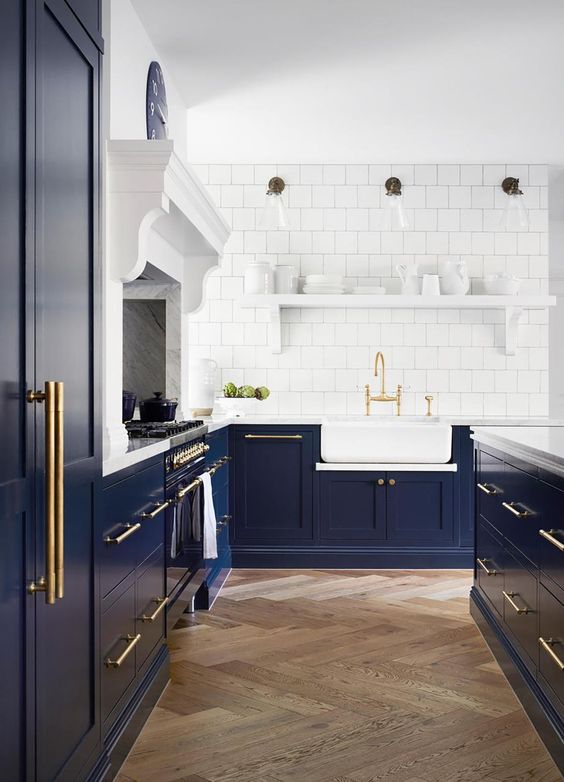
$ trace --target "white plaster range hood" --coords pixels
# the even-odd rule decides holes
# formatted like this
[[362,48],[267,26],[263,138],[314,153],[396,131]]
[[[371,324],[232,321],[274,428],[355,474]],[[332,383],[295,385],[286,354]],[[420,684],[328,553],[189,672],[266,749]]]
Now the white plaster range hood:
[[112,140],[107,142],[107,204],[105,314],[105,395],[104,403],[105,423],[104,453],[106,458],[125,451],[128,445],[127,435],[121,420],[121,399],[123,367],[123,284],[138,279],[149,262],[181,284],[180,366],[180,396],[177,416],[186,416],[188,372],[187,315],[201,307],[205,277],[210,271],[219,265],[231,228],[192,169],[175,154],[173,142],[169,140]]

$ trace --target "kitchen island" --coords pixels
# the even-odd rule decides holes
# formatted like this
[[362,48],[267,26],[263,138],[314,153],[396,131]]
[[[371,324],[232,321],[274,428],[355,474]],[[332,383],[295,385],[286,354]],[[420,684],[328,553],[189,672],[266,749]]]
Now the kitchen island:
[[559,768],[564,771],[564,525],[564,427],[474,427],[471,436],[475,443],[476,510],[474,584],[471,593],[471,612],[485,639]]

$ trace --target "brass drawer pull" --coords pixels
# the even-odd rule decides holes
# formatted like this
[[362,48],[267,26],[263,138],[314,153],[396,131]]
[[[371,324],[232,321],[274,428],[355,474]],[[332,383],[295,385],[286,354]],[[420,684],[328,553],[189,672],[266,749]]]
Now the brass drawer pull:
[[216,530],[216,535],[219,535],[224,527],[228,526],[232,516],[228,515],[224,515],[217,523]]
[[540,529],[539,534],[558,549],[559,551],[564,552],[564,543],[553,536],[560,533],[560,530],[552,529],[547,531]]
[[135,524],[126,524],[124,532],[114,538],[108,537],[104,538],[104,542],[107,544],[114,544],[119,545],[128,538],[141,528],[140,522]]
[[153,519],[163,511],[170,506],[171,502],[169,501],[165,501],[154,508],[154,510],[150,512],[144,512],[141,514],[141,518],[146,519]]
[[111,668],[119,668],[137,644],[141,638],[141,633],[134,636],[128,634],[121,639],[128,642],[126,647],[120,656],[115,659],[106,658],[104,662],[105,666]]
[[549,654],[552,659],[561,671],[564,671],[564,663],[552,648],[555,645],[560,642],[555,641],[551,638],[545,640],[541,637],[538,638],[539,642],[544,650]]
[[490,496],[497,495],[498,491],[493,487],[489,487],[488,484],[477,483],[477,487],[483,492],[487,495]]
[[507,503],[509,502],[502,502],[502,506],[509,511],[514,515],[519,518],[523,518],[532,515],[530,511],[526,510],[520,511],[514,506],[518,503],[513,502]]
[[250,434],[246,434],[244,439],[275,439],[284,440],[288,439],[293,440],[299,440],[303,439],[303,436],[299,434],[287,435],[277,435],[271,434],[260,435]]
[[518,614],[528,614],[531,610],[527,607],[519,607],[512,598],[518,596],[518,593],[502,591],[503,595]]
[[143,614],[141,617],[141,622],[154,622],[162,611],[163,611],[168,602],[168,596],[163,598],[155,598],[152,602],[156,603],[157,607],[154,612],[150,615]]
[[482,560],[484,559],[477,558],[477,564],[485,571],[488,576],[496,576],[499,572],[495,570],[491,570],[487,567],[486,562],[488,560]]

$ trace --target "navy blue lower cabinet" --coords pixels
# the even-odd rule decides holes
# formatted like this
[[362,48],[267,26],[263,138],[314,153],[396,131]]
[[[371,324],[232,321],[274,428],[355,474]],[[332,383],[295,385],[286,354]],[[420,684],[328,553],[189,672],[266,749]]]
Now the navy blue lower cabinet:
[[453,474],[449,472],[389,472],[386,479],[388,539],[407,546],[421,544],[452,545],[454,537]]
[[232,539],[234,543],[270,543],[283,542],[291,543],[313,541],[315,459],[319,451],[319,427],[255,426],[236,426],[233,437],[234,530]]
[[562,577],[564,554],[561,543],[564,539],[558,520],[563,514],[561,478],[543,472],[541,481],[537,468],[493,449],[476,444],[476,555],[474,587],[471,592],[471,613],[516,694],[559,768],[564,774],[564,592],[558,582]]
[[378,474],[363,472],[328,472],[320,472],[320,539],[330,541],[354,541],[357,545],[386,540],[386,488],[385,473]]

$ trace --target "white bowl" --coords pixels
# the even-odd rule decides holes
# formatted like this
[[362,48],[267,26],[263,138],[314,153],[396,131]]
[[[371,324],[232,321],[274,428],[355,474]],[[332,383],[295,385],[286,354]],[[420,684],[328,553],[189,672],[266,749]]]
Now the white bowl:
[[218,397],[216,400],[217,405],[228,414],[237,417],[242,417],[256,412],[256,408],[260,401],[255,398],[238,398]]
[[486,278],[483,282],[486,295],[507,295],[512,296],[517,294],[520,288],[522,280],[512,277],[495,277],[493,278]]

